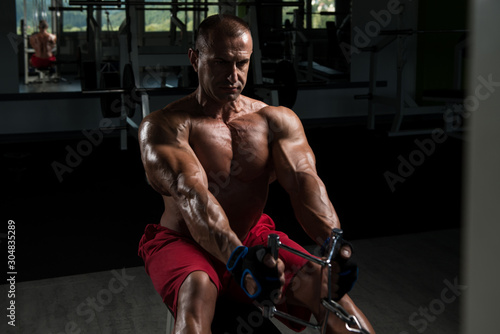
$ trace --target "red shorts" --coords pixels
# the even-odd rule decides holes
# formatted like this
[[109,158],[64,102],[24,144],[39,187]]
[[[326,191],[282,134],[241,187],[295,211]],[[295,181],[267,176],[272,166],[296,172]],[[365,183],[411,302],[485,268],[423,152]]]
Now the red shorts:
[[[208,274],[218,291],[219,296],[230,296],[235,302],[252,303],[252,301],[232,278],[230,273],[226,269],[225,264],[216,259],[203,249],[191,238],[157,224],[148,224],[139,245],[139,255],[144,259],[146,272],[150,277],[156,290],[161,296],[163,300],[176,317],[178,291],[186,277],[194,271],[202,271]],[[286,234],[275,230],[275,225],[269,216],[263,214],[258,222],[250,231],[247,236],[242,242],[245,246],[266,245],[269,234],[278,234],[282,243],[301,251],[306,252],[301,246],[289,239]],[[285,281],[284,291],[286,291],[298,271],[306,264],[307,260],[284,250],[279,249],[279,258],[285,263]],[[277,309],[308,321],[311,316],[311,312],[305,308],[283,304],[277,305]],[[284,324],[295,330],[300,330],[304,327],[289,323]]]
[[32,55],[31,58],[31,63],[33,67],[38,68],[46,68],[52,66],[53,64],[56,60],[55,56],[51,56],[50,58],[40,58],[34,55]]

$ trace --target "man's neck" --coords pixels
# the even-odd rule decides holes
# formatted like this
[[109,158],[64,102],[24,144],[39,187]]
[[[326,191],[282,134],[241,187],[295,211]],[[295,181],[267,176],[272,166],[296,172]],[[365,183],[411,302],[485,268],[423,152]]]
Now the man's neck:
[[237,100],[233,101],[223,102],[215,101],[212,99],[208,98],[202,93],[200,88],[198,87],[196,94],[196,98],[198,102],[201,107],[204,114],[215,119],[219,119],[227,123],[237,114],[242,110],[242,104],[241,102],[242,96],[240,95]]

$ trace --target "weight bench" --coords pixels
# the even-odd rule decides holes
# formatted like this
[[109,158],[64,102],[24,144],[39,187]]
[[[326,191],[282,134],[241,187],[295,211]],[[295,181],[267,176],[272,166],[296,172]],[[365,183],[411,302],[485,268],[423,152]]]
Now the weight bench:
[[39,77],[37,81],[34,82],[44,83],[52,80],[52,76],[55,72],[55,69],[52,67],[42,67],[40,68],[34,68],[34,70],[38,75]]

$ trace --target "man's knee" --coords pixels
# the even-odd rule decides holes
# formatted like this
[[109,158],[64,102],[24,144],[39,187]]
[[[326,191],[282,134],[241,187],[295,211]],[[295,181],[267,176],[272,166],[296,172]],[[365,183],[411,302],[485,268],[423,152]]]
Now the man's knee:
[[322,284],[323,271],[321,266],[310,262],[308,262],[297,272],[290,283],[286,293],[286,297],[287,301],[293,304],[308,307],[312,312],[317,311],[318,307],[319,307],[321,298],[326,296],[327,290],[327,285]]
[[207,273],[200,271],[195,271],[187,276],[180,288],[178,296],[178,308],[182,304],[192,306],[209,306],[208,304],[215,305],[217,294],[217,289]]
[[197,329],[196,332],[202,333],[208,328],[209,329],[212,321],[215,308],[215,304],[217,299],[217,288],[206,273],[201,271],[195,271],[186,277],[179,290],[177,303],[176,322],[176,332],[185,332],[179,328],[188,329],[186,333],[195,332],[194,329]]

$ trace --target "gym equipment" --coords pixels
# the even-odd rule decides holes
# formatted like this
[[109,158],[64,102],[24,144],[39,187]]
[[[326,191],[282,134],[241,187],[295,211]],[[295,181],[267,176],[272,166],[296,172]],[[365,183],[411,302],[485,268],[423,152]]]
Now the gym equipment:
[[[89,26],[87,30],[92,37],[89,41],[92,59],[83,63],[89,70],[82,69],[82,94],[99,94],[101,101],[101,111],[104,118],[120,118],[121,138],[121,147],[125,150],[128,130],[132,130],[130,134],[137,136],[138,125],[131,119],[139,106],[143,117],[149,114],[149,93],[161,94],[172,90],[162,83],[160,88],[147,88],[145,76],[158,77],[158,73],[149,73],[149,67],[155,67],[161,70],[162,67],[181,67],[180,78],[183,87],[195,87],[190,85],[189,69],[191,65],[186,54],[190,43],[185,24],[176,17],[175,13],[183,9],[198,13],[206,12],[208,6],[228,5],[222,2],[209,2],[169,3],[149,1],[140,2],[134,1],[77,1],[69,0],[70,6],[79,6],[87,8]],[[268,81],[262,77],[262,58],[259,47],[255,6],[276,6],[276,3],[243,2],[235,4],[239,6],[248,6],[248,15],[254,41],[252,67],[244,94],[263,101],[270,105],[282,105],[292,108],[297,98],[298,84],[296,65],[288,60],[276,61],[276,67]],[[98,30],[92,16],[92,10],[104,10],[111,7],[126,10],[125,20],[118,33],[120,62],[118,74],[101,73],[99,51]],[[138,24],[139,18],[138,11],[167,7],[173,13],[171,18],[174,31],[171,35],[170,45],[163,47],[139,46],[137,42],[142,39]],[[303,6],[302,2],[286,2],[280,6]],[[180,29],[182,41],[175,41],[175,29]],[[148,73],[141,73],[141,69],[145,69]],[[118,75],[120,80],[118,85]]]
[[[126,11],[126,19],[120,28],[119,36],[120,46],[120,67],[122,71],[125,63],[131,63],[137,76],[140,71],[141,67],[150,66],[180,67],[182,72],[180,87],[189,87],[189,76],[188,69],[190,65],[185,55],[190,43],[194,43],[194,37],[187,32],[187,26],[177,16],[178,11],[194,11],[193,22],[196,26],[201,21],[199,15],[203,12],[207,12],[209,7],[230,7],[227,11],[245,10],[248,15],[254,40],[253,67],[253,76],[255,85],[263,85],[261,64],[262,60],[258,38],[258,31],[257,10],[265,6],[280,7],[298,7],[297,12],[303,12],[304,3],[299,1],[283,2],[284,3],[244,1],[232,4],[218,1],[214,2],[203,2],[199,1],[182,3],[176,2],[169,3],[154,1],[86,1],[70,0],[69,5],[89,8],[87,12],[89,17],[93,16],[90,9],[98,11],[113,8],[121,9]],[[138,13],[139,11],[166,9],[171,12],[171,19],[170,44],[163,47],[148,45],[139,45],[143,38],[143,32],[138,25],[141,17]],[[292,32],[293,36],[297,35],[300,40],[300,45],[307,45],[307,60],[308,68],[312,67],[312,46],[298,28]],[[292,62],[294,66],[295,77],[299,78],[297,50],[295,50]],[[100,61],[98,52],[89,52],[96,57],[92,58],[99,66]],[[268,83],[273,83],[274,73],[271,73],[270,78],[266,78]],[[180,33],[181,40],[176,42],[176,28]],[[90,40],[98,40],[98,34],[92,33]],[[266,94],[259,91],[256,95],[266,99]],[[312,81],[312,76],[307,74],[308,81]],[[276,59],[277,64],[282,59]],[[89,26],[88,31],[93,31]],[[292,106],[287,102],[288,107]]]
[[[101,111],[104,118],[120,117],[121,113],[121,93],[117,92],[115,93],[107,94],[100,96],[101,107]],[[120,74],[116,72],[102,72],[100,80],[100,87],[104,89],[118,89],[121,87],[120,78]]]
[[[148,97],[148,92],[168,92],[171,88],[140,88],[136,86],[136,79],[132,64],[128,63],[124,67],[121,84],[119,84],[119,73],[102,73],[100,85],[100,89],[95,89],[81,90],[85,94],[93,94],[100,95],[101,101],[101,110],[103,117],[110,118],[120,117],[121,113],[121,107],[125,108],[125,114],[129,117],[133,117],[137,106],[141,106],[141,110],[143,110],[143,116],[149,115],[149,110],[145,110],[143,104],[143,100]],[[279,100],[280,104],[291,108],[295,102],[297,95],[297,84],[292,64],[283,60],[275,75],[275,84],[264,85],[249,87],[249,89],[254,89],[275,91]],[[123,97],[123,102],[120,101]]]
[[326,257],[320,258],[304,253],[281,243],[278,235],[274,234],[269,235],[268,240],[268,244],[275,259],[278,257],[278,249],[281,248],[315,263],[327,268],[328,272],[328,297],[322,300],[322,304],[327,311],[323,322],[313,323],[305,321],[283,312],[277,310],[275,306],[263,305],[263,311],[264,317],[269,319],[275,316],[278,316],[304,326],[319,330],[323,327],[322,333],[326,333],[326,326],[322,325],[326,323],[330,313],[332,313],[344,322],[347,329],[351,332],[355,333],[370,334],[367,330],[362,327],[358,319],[354,315],[350,315],[341,305],[332,299],[331,282],[331,267],[333,262],[338,258],[340,249],[342,245],[343,233],[341,229],[334,228],[328,241],[328,245],[325,250]]
[[[355,95],[354,98],[359,100],[364,99],[368,100],[368,113],[367,128],[371,130],[375,130],[375,117],[374,104],[378,103],[386,105],[394,106],[396,110],[388,136],[426,134],[431,133],[432,129],[401,130],[404,116],[415,115],[443,114],[446,108],[442,106],[420,106],[408,93],[405,89],[403,78],[406,61],[406,42],[408,37],[419,34],[467,33],[467,30],[458,29],[452,30],[425,30],[401,29],[401,13],[397,17],[397,23],[398,29],[392,30],[383,30],[379,32],[378,36],[383,37],[377,43],[371,46],[358,49],[361,51],[370,53],[369,68],[369,88],[367,94],[361,95]],[[377,64],[378,53],[394,42],[397,42],[397,92],[395,98],[389,98],[375,95],[376,88]],[[445,123],[444,127],[448,126]]]
[[[50,67],[42,68],[35,68],[30,66],[30,55],[35,53],[34,49],[30,48],[28,32],[26,28],[28,24],[27,16],[28,12],[27,0],[23,0],[24,17],[21,21],[21,31],[23,38],[24,64],[24,80],[25,84],[36,83],[42,83],[51,82],[55,83],[67,80],[59,76],[59,64],[73,63],[70,61],[62,61],[58,58]],[[31,7],[33,12],[31,25],[37,30],[40,20],[48,20],[52,30],[56,36],[58,36],[56,44],[52,51],[55,53],[60,49],[62,27],[62,23],[58,15],[63,8],[59,6],[53,7],[47,7],[49,0],[33,0]],[[59,3],[55,0],[53,0],[52,3]],[[64,10],[69,10],[68,8],[64,8]],[[29,75],[34,73],[37,75]],[[37,31],[32,32],[36,33]]]
[[[44,70],[40,70],[32,69],[38,75],[34,76],[30,76],[30,54],[36,53],[34,49],[30,48],[29,42],[29,38],[27,28],[28,21],[27,14],[27,4],[26,0],[23,1],[24,18],[21,22],[21,28],[23,39],[24,63],[24,83],[26,84],[41,82],[41,83],[45,82],[47,77],[49,73]],[[47,15],[46,10],[45,1],[41,1],[35,0],[32,4],[32,25],[35,30],[34,33],[36,33],[39,22],[41,19],[47,20]]]
[[[331,283],[331,263],[336,260],[341,247],[344,243],[342,230],[334,228],[329,239],[325,242],[324,251],[325,256],[321,258],[302,252],[281,243],[277,234],[270,234],[268,237],[268,245],[274,258],[278,258],[278,250],[281,248],[327,268],[329,286],[328,297],[322,300],[322,305],[326,308],[327,312],[323,321],[316,323],[308,322],[283,312],[279,311],[268,301],[266,301],[258,307],[254,304],[248,305],[239,305],[236,309],[232,300],[221,300],[217,302],[212,330],[213,333],[231,333],[238,329],[248,333],[253,332],[274,334],[280,332],[271,321],[273,317],[277,316],[300,325],[325,333],[326,327],[322,329],[322,325],[327,321],[330,312],[344,322],[347,330],[354,333],[369,334],[371,333],[361,326],[360,322],[354,315],[350,315],[339,303],[331,299],[332,292],[330,291]],[[166,333],[169,334],[173,331],[174,320],[170,312],[167,321]]]
[[105,72],[101,73],[100,84],[100,89],[83,89],[81,93],[88,94],[95,94],[100,96],[101,107],[101,111],[104,118],[120,118],[121,140],[121,149],[127,150],[127,138],[128,130],[132,130],[131,134],[137,137],[137,133],[139,126],[132,119],[138,106],[141,108],[142,118],[146,117],[150,112],[148,91],[157,90],[165,91],[169,88],[145,89],[136,87],[136,79],[131,64],[126,64],[123,73],[121,82],[120,80],[120,73],[116,72]]
[[379,35],[381,36],[386,35],[396,35],[400,36],[404,35],[425,34],[446,33],[465,33],[469,31],[467,30],[462,29],[442,30],[423,30],[403,29],[399,29],[395,30],[386,30],[380,31]]

